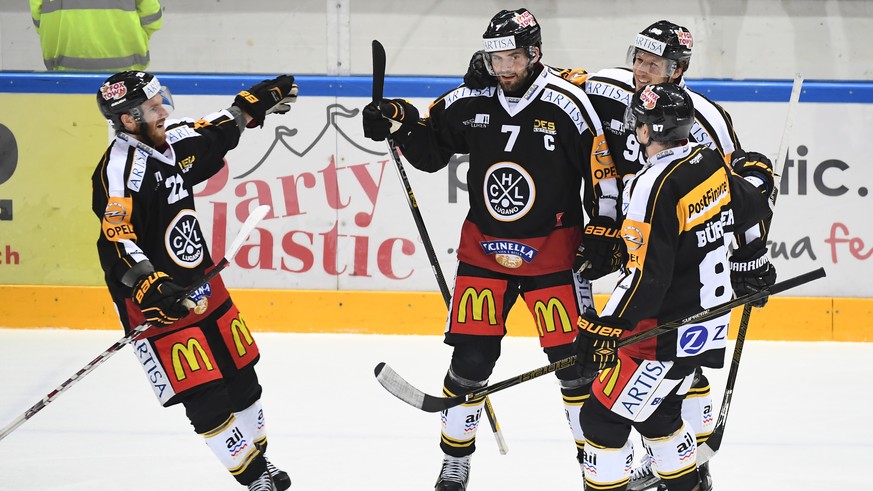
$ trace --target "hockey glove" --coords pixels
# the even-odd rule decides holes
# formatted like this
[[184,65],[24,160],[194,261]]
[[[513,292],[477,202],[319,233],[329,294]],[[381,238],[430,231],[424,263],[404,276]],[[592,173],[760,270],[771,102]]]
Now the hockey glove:
[[188,315],[189,309],[195,305],[190,299],[185,298],[185,289],[173,282],[172,278],[165,273],[158,271],[150,274],[141,276],[135,283],[133,287],[133,301],[142,311],[147,321],[159,326],[167,326]]
[[598,317],[594,309],[589,309],[580,316],[577,323],[579,330],[574,341],[574,350],[577,357],[576,364],[580,373],[580,377],[587,381],[593,380],[601,370],[615,366],[617,362],[617,343],[621,336],[630,326],[628,322],[616,317],[609,316],[604,318]]
[[294,81],[294,77],[290,75],[282,75],[274,79],[262,81],[249,89],[239,92],[234,100],[233,105],[238,107],[253,118],[246,127],[252,128],[258,126],[263,127],[265,116],[272,113],[283,114],[290,110],[290,104],[296,102],[298,88]]
[[382,141],[390,137],[400,136],[403,141],[411,132],[412,128],[419,120],[418,110],[408,101],[401,99],[386,99],[381,101],[368,103],[362,111],[363,127],[365,137],[377,141]]
[[742,177],[754,185],[766,195],[769,195],[774,186],[773,164],[767,157],[760,153],[756,152],[749,152],[739,149],[732,153],[731,165],[733,172]]
[[[732,287],[737,296],[753,294],[770,287],[776,282],[777,273],[775,268],[769,261],[767,254],[767,248],[763,240],[759,238],[735,250],[730,259],[730,271]],[[768,296],[755,302],[749,303],[754,307],[763,307],[768,302]]]
[[484,50],[480,50],[474,53],[470,61],[468,69],[464,77],[464,82],[465,86],[471,89],[483,89],[497,85],[496,77],[490,74],[485,64]]
[[618,270],[626,261],[626,248],[618,227],[614,220],[606,217],[594,217],[584,228],[582,238],[582,243],[577,250],[573,268],[585,279],[594,280]]

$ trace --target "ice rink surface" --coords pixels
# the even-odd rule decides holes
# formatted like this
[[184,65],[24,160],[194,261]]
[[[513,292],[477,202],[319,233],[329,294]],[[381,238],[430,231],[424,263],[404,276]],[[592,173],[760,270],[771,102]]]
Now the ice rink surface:
[[[292,475],[292,490],[334,491],[432,490],[440,465],[439,415],[420,412],[389,395],[374,379],[373,366],[383,360],[418,388],[438,396],[451,351],[438,337],[294,334],[261,333],[256,336],[263,356],[257,367],[265,390],[263,399],[269,434],[271,460]],[[870,424],[873,344],[761,342],[747,341],[722,449],[710,464],[718,491],[864,489],[873,459],[873,428]],[[129,347],[125,348],[0,442],[0,490],[232,490],[240,488],[186,422],[181,406],[162,410]],[[582,479],[554,375],[548,375],[491,396],[510,451],[500,456],[486,420],[481,423],[469,486],[470,491],[513,490],[582,490]],[[5,426],[122,336],[116,331],[0,330],[0,426]],[[547,364],[534,338],[507,338],[492,383]],[[707,371],[719,406],[727,373],[726,369]]]

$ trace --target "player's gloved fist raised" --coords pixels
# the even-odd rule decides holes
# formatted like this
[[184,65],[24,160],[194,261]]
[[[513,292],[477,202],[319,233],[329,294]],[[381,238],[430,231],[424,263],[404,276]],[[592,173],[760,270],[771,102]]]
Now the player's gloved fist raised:
[[362,109],[363,128],[365,137],[377,141],[382,141],[390,137],[403,139],[408,136],[412,128],[419,121],[419,114],[417,108],[407,101],[402,99],[386,99],[379,101],[375,101],[368,104]]
[[146,320],[154,324],[166,326],[188,315],[190,308],[194,307],[194,303],[189,299],[185,298],[185,289],[174,283],[171,277],[165,273],[158,271],[141,277],[134,283],[132,300],[142,311]]
[[[762,239],[759,238],[735,250],[730,259],[730,266],[731,284],[737,297],[756,293],[775,284],[777,276],[776,270],[767,257],[767,248]],[[768,302],[768,296],[749,304],[755,307],[763,307]]]
[[251,128],[257,126],[263,126],[266,115],[274,113],[283,114],[290,110],[290,104],[296,102],[298,88],[294,81],[294,77],[290,75],[282,75],[274,79],[265,80],[253,86],[249,89],[239,92],[235,98],[233,105],[238,107],[253,118],[247,126]]
[[733,172],[747,180],[768,195],[774,187],[773,165],[769,158],[762,154],[757,152],[748,152],[740,149],[733,152],[731,160],[731,165]]
[[579,317],[577,324],[579,330],[574,341],[574,350],[577,357],[576,364],[582,379],[593,380],[601,370],[615,366],[617,362],[617,343],[624,331],[629,329],[629,323],[618,318],[611,316],[600,318],[593,309],[589,309]]
[[574,268],[583,278],[594,280],[613,272],[617,270],[625,263],[627,254],[625,245],[620,233],[618,225],[613,219],[606,217],[594,217],[584,228],[582,236],[582,242],[577,251],[574,263]]
[[464,77],[464,84],[471,89],[483,89],[489,87],[496,86],[497,82],[496,77],[489,72],[486,66],[486,61],[484,55],[484,50],[479,50],[473,54],[469,64],[468,69]]

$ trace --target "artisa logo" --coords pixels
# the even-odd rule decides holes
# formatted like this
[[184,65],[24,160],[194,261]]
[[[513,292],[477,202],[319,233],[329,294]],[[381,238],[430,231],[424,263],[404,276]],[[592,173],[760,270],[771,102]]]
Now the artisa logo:
[[170,224],[165,233],[165,245],[169,256],[177,265],[187,268],[193,268],[199,265],[202,261],[205,251],[203,235],[194,211],[187,209],[181,211]]

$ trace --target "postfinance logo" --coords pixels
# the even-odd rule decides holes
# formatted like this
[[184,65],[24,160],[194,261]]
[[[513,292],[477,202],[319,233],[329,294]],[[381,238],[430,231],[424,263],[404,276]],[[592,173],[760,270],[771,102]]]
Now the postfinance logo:
[[488,321],[490,325],[497,325],[496,312],[496,306],[493,291],[488,288],[480,292],[469,286],[463,293],[459,302],[458,323],[467,323],[468,303],[472,303],[470,314],[473,321],[479,322],[483,321],[487,301],[487,307]]
[[214,368],[204,349],[198,340],[193,338],[189,338],[186,343],[178,342],[173,345],[171,349],[171,355],[175,376],[178,381],[183,381],[188,377],[187,371],[196,372],[201,370],[201,362],[206,371],[212,371]]
[[535,319],[540,337],[542,337],[547,333],[555,332],[557,328],[556,319],[560,321],[561,330],[566,333],[573,331],[575,327],[571,321],[568,313],[560,300],[556,298],[550,298],[547,303],[541,300],[536,301],[534,308]]

